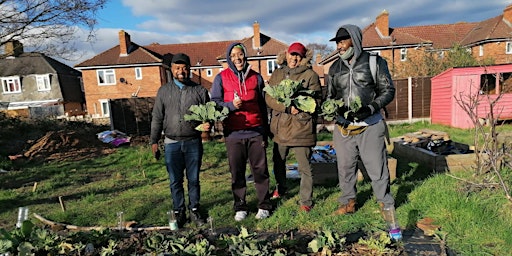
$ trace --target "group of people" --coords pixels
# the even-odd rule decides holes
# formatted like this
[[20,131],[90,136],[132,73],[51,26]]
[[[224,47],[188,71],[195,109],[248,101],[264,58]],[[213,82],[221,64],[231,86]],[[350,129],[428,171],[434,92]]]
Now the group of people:
[[[205,223],[200,213],[200,190],[199,173],[202,161],[203,147],[201,140],[201,132],[195,129],[201,123],[183,120],[191,105],[197,105],[212,101],[229,109],[228,117],[223,121],[224,135],[230,173],[233,199],[234,219],[241,222],[248,216],[246,168],[248,162],[253,177],[258,203],[255,219],[269,218],[273,209],[271,199],[285,196],[288,188],[286,182],[286,159],[292,150],[297,161],[300,175],[299,211],[309,212],[313,207],[313,175],[310,160],[316,141],[316,122],[319,111],[308,113],[293,105],[287,107],[263,91],[264,86],[276,86],[284,79],[302,81],[303,88],[311,91],[318,104],[327,99],[342,100],[345,104],[339,109],[333,134],[333,143],[336,150],[339,184],[342,194],[339,198],[339,207],[333,214],[340,215],[353,213],[357,210],[356,189],[358,161],[362,161],[370,178],[374,194],[381,207],[394,207],[394,200],[390,192],[389,171],[387,167],[387,153],[385,144],[386,128],[381,110],[394,99],[395,89],[385,60],[377,55],[376,62],[376,77],[372,76],[370,54],[362,49],[362,30],[354,25],[343,25],[337,31],[335,37],[330,40],[335,42],[339,57],[331,66],[328,73],[326,98],[322,99],[320,78],[312,69],[311,60],[314,52],[298,42],[291,44],[286,51],[278,55],[277,60],[280,67],[273,71],[267,85],[260,74],[252,69],[247,60],[247,51],[243,44],[236,42],[227,47],[226,56],[228,66],[215,77],[210,93],[204,87],[189,80],[190,68],[190,58],[184,53],[175,54],[171,60],[172,81],[159,88],[152,113],[151,134],[152,152],[157,159],[160,155],[159,141],[164,133],[164,155],[166,167],[169,176],[173,207],[180,227],[189,220],[199,225]],[[277,189],[271,190],[266,151],[270,138],[273,143],[272,159]],[[186,174],[189,204],[186,208],[183,184]],[[360,102],[361,106],[354,110],[352,102]],[[202,129],[209,130],[211,125],[204,122]]]

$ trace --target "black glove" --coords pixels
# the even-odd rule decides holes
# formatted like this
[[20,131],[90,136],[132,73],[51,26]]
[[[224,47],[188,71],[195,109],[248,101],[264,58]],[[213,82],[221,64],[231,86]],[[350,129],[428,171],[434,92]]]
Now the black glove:
[[338,109],[338,115],[344,117],[345,117],[345,113],[350,110],[349,109],[347,106],[343,106],[339,108]]

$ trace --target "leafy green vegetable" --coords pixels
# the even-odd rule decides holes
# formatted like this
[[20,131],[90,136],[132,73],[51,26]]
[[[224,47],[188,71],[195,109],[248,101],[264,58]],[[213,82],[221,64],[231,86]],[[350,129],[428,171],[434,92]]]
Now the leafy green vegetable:
[[[190,109],[191,114],[185,114],[183,118],[187,121],[199,121],[203,123],[208,122],[210,123],[223,120],[227,117],[229,112],[228,108],[219,106],[215,102],[211,101],[205,104],[195,105],[190,106],[189,111]],[[198,125],[195,130],[201,130],[202,125]]]
[[305,88],[302,85],[302,81],[297,81],[289,79],[283,79],[278,85],[274,85],[266,86],[263,90],[268,94],[286,107],[293,105],[299,109],[305,112],[313,113],[316,108],[316,101],[312,96],[316,93],[312,90],[303,89]]
[[338,100],[332,99],[328,99],[322,103],[321,108],[321,114],[320,114],[325,120],[330,121],[334,120],[336,118],[338,111],[338,109],[344,105],[344,103],[342,99]]
[[357,96],[350,102],[349,107],[349,111],[348,111],[344,113],[344,117],[347,118],[349,112],[356,112],[362,107],[362,103],[360,98],[361,97]]

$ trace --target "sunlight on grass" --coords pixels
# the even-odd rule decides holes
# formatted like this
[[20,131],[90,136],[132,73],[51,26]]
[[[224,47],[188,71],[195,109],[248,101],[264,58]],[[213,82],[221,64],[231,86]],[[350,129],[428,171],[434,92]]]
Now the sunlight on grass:
[[[117,226],[116,212],[123,211],[126,221],[136,221],[139,226],[165,226],[167,222],[166,212],[172,208],[168,177],[163,159],[154,160],[149,145],[117,148],[115,153],[104,157],[73,162],[61,162],[45,163],[34,166],[27,165],[17,170],[0,175],[0,226],[11,230],[16,222],[17,207],[28,206],[31,213],[37,213],[53,221],[82,226]],[[418,220],[428,217],[433,218],[442,232],[446,232],[446,242],[450,248],[465,255],[483,254],[506,255],[512,250],[512,219],[511,206],[500,187],[479,187],[470,184],[482,184],[483,180],[477,180],[471,171],[456,173],[457,179],[442,173],[435,174],[412,162],[397,165],[397,177],[391,184],[391,192],[395,196],[398,218],[401,226],[410,230],[414,228]],[[300,212],[298,200],[299,180],[290,180],[288,198],[272,201],[276,208],[271,217],[264,220],[255,220],[256,202],[254,183],[248,183],[247,198],[250,209],[247,219],[240,222],[234,221],[233,200],[231,189],[231,181],[224,143],[211,141],[204,144],[204,156],[200,174],[201,186],[201,209],[204,215],[212,217],[214,228],[231,228],[244,226],[251,230],[270,232],[286,232],[292,230],[313,233],[319,230],[331,230],[346,234],[361,231],[380,231],[386,228],[369,182],[358,182],[358,212],[347,216],[332,216],[338,205],[338,197],[342,194],[336,183],[314,187],[314,207],[310,213]],[[471,131],[421,123],[390,125],[391,138],[424,129],[447,131],[455,141],[472,144]],[[271,191],[275,186],[271,159],[272,141],[267,151],[271,176]],[[504,169],[503,174],[510,187],[512,171]],[[321,140],[332,140],[332,135],[327,133],[320,136]],[[65,212],[60,208],[59,197],[64,200]],[[487,182],[496,183],[495,177],[488,175]],[[512,130],[511,125],[499,129]],[[38,187],[33,191],[35,181]],[[291,155],[289,162],[295,161]]]

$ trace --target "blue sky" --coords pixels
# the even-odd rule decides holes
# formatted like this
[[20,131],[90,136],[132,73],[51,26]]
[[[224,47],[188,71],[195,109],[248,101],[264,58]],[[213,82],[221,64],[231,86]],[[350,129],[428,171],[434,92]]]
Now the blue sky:
[[222,0],[112,0],[99,12],[96,41],[92,42],[76,41],[79,51],[75,60],[65,62],[72,66],[92,57],[118,44],[118,32],[122,29],[129,33],[133,42],[144,45],[156,42],[164,44],[241,39],[252,35],[252,25],[255,20],[259,22],[261,32],[287,44],[297,41],[304,43],[332,44],[328,40],[333,36],[340,25],[352,23],[363,28],[375,21],[376,17],[384,10],[389,12],[390,27],[396,27],[482,21],[502,14],[504,8],[512,3],[505,0],[409,0],[405,1],[361,0],[328,1],[294,0],[260,0],[256,1]]

